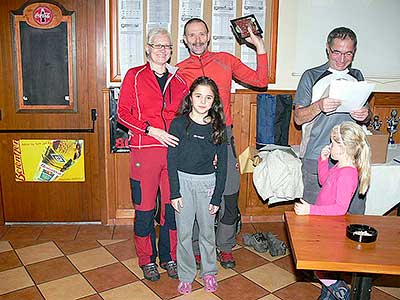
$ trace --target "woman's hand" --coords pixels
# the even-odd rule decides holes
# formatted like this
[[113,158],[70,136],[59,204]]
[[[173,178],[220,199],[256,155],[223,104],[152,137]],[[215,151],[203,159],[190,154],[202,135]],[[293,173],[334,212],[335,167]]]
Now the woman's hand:
[[176,211],[176,212],[180,213],[180,208],[183,208],[183,201],[182,197],[178,197],[180,198],[176,198],[171,200],[171,204]]
[[219,206],[213,205],[214,204],[209,204],[209,213],[212,215],[217,214],[215,213],[219,210]]
[[331,144],[324,146],[321,151],[320,158],[321,156],[321,160],[325,160],[329,158],[331,150],[330,150],[331,148]]
[[300,199],[300,203],[298,202],[295,203],[294,209],[296,214],[299,215],[309,215],[310,213],[310,204],[305,201],[302,199]]
[[177,146],[179,142],[179,138],[170,134],[164,130],[150,126],[148,130],[148,135],[156,139],[162,144],[165,146],[169,146],[173,147]]

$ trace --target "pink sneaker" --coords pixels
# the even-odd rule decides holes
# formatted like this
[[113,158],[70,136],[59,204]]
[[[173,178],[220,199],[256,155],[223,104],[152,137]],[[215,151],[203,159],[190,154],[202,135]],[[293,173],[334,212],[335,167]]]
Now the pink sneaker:
[[204,288],[206,292],[214,292],[217,290],[218,286],[217,280],[215,275],[204,275],[203,278]]
[[178,286],[177,290],[179,293],[184,295],[187,294],[191,293],[192,289],[192,284],[189,282],[184,282],[180,281]]

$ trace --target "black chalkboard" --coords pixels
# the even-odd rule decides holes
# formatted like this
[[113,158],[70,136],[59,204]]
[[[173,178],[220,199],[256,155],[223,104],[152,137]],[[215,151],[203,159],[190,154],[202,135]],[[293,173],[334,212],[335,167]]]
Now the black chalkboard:
[[49,29],[42,29],[31,27],[25,22],[20,22],[21,49],[22,67],[23,97],[24,105],[69,105],[69,95],[70,95],[68,78],[68,46],[67,23],[62,22],[56,27]]

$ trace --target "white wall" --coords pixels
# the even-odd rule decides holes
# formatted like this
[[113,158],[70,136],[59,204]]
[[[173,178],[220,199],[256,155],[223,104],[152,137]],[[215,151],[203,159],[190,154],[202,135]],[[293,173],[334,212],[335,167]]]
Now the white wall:
[[[295,72],[296,56],[297,24],[298,0],[279,0],[279,7],[278,30],[278,41],[276,75],[276,84],[269,84],[269,89],[296,90],[300,76],[295,76],[291,74]],[[400,79],[371,79],[367,78],[367,80],[377,82],[374,91],[387,92],[400,92]],[[376,59],[382,59],[382,63],[390,64],[390,62],[385,62],[383,53],[377,53],[377,55],[382,56]],[[353,67],[363,70],[362,66],[357,65],[355,60]],[[393,43],[399,42],[398,36],[393,36]],[[324,45],[321,45],[321,53],[324,55],[325,51]],[[358,52],[363,51],[361,45],[357,50]],[[382,18],[382,25],[385,24],[384,15]],[[382,32],[384,32],[384,25],[382,27]],[[326,32],[325,37],[330,32]],[[359,41],[360,46],[363,41]],[[322,60],[320,64],[325,63]],[[306,18],[308,16],[302,16]],[[310,68],[315,66],[309,66]]]

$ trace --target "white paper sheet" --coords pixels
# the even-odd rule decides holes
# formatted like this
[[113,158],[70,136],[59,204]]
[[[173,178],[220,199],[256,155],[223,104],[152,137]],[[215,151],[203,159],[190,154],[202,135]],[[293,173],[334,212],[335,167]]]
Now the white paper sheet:
[[355,82],[343,80],[334,80],[330,82],[329,93],[329,97],[336,99],[341,100],[341,105],[332,113],[336,113],[343,112],[348,113],[352,111],[357,110],[363,107],[368,99],[375,85],[375,84],[362,81]]

